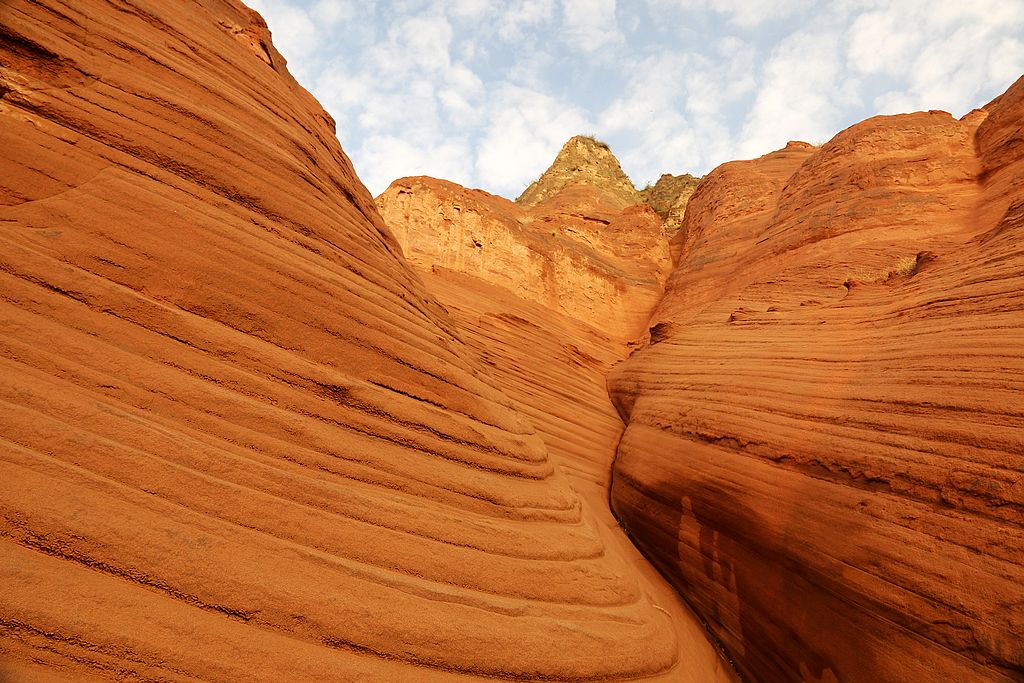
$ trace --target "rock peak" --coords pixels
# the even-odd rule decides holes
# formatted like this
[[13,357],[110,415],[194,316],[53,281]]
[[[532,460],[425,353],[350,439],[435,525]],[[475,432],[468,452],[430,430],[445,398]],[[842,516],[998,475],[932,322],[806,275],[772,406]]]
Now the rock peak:
[[701,180],[690,174],[674,175],[666,173],[661,175],[657,182],[653,186],[649,184],[639,192],[641,199],[650,206],[662,218],[665,232],[669,235],[675,234],[681,227],[687,203]]
[[569,139],[563,146],[550,167],[517,198],[516,202],[525,206],[535,205],[553,196],[570,184],[581,184],[593,186],[624,206],[640,202],[641,198],[633,184],[623,171],[618,161],[606,143],[588,135],[578,135]]

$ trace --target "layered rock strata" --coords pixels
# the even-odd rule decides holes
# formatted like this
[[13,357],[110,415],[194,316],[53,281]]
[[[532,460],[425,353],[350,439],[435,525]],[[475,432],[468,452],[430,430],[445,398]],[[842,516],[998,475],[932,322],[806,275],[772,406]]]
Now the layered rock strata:
[[0,524],[0,678],[195,680],[456,680],[466,678],[573,680],[636,678],[707,680],[716,664],[708,646],[682,642],[671,611],[618,546],[554,461],[545,442],[407,262],[334,137],[332,120],[289,75],[260,17],[236,2],[13,0],[0,11]]
[[723,164],[705,179],[690,200],[683,227],[672,241],[678,263],[651,323],[648,346],[611,372],[609,383],[615,404],[628,424],[615,460],[611,504],[632,538],[685,596],[750,681],[1017,681],[1024,672],[1024,296],[1024,78],[985,109],[957,120],[942,111],[873,118],[848,129],[820,148],[798,143],[756,160]]
[[699,683],[736,680],[732,667],[710,643],[704,627],[663,578],[633,546],[609,510],[608,497],[612,462],[624,426],[608,396],[605,379],[611,367],[626,355],[623,340],[607,336],[605,332],[473,276],[446,269],[423,272],[424,281],[450,312],[461,338],[477,352],[502,391],[511,398],[519,412],[527,416],[546,445],[553,464],[560,469],[595,521],[607,546],[627,559],[633,576],[655,605],[669,615],[679,650],[678,663],[667,675],[667,680]]
[[702,682],[733,679],[733,670],[708,642],[702,625],[626,538],[607,506],[611,466],[623,425],[607,393],[605,378],[611,367],[627,356],[627,342],[642,332],[661,293],[670,262],[660,217],[647,205],[623,206],[613,187],[611,191],[597,183],[570,183],[533,207],[525,208],[502,198],[445,181],[418,177],[396,180],[376,201],[408,259],[453,319],[458,335],[477,353],[500,388],[537,429],[553,459],[595,518],[607,545],[628,558],[642,589],[669,615],[679,649],[679,664],[670,673],[671,680]]
[[668,245],[662,234],[660,217],[646,204],[624,206],[615,191],[581,183],[568,185],[534,207],[525,208],[500,197],[433,178],[418,177],[396,180],[377,200],[378,207],[410,263],[421,269],[447,269],[469,275],[511,291],[524,298],[604,330],[617,339],[635,336],[644,330],[653,306],[660,300],[663,283],[670,267]]

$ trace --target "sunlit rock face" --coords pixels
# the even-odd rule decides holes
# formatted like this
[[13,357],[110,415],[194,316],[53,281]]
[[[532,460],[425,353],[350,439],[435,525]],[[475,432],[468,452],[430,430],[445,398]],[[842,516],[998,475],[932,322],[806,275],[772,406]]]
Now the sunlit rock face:
[[611,467],[623,425],[607,393],[606,377],[611,367],[626,357],[633,339],[645,332],[650,313],[659,300],[671,260],[660,217],[646,204],[628,205],[602,184],[571,183],[535,206],[526,208],[503,198],[433,178],[416,177],[397,180],[377,199],[378,208],[412,265],[449,314],[459,337],[475,351],[497,384],[536,428],[550,455],[594,519],[608,549],[624,558],[642,591],[669,617],[679,655],[676,665],[664,673],[669,680],[696,681],[732,680],[732,669],[706,638],[705,629],[668,585],[630,543],[607,506]]
[[[645,677],[699,681],[729,678],[700,630],[683,631],[679,603],[644,573],[652,571],[616,536],[606,508],[596,514],[573,486],[530,418],[499,385],[500,379],[407,262],[334,137],[333,122],[288,73],[261,19],[238,2],[74,2],[13,0],[0,9],[0,562],[0,679],[268,680],[596,680]],[[650,265],[651,305],[660,270]]]
[[663,220],[665,232],[670,236],[674,235],[682,225],[687,204],[701,179],[688,174],[677,175],[662,174],[656,183],[647,187],[640,191],[641,199],[653,208]]
[[818,149],[800,142],[756,160],[727,163],[709,174],[694,194],[672,248],[678,262],[651,322],[649,343],[609,375],[612,398],[627,423],[613,472],[612,507],[629,534],[707,623],[747,679],[758,681],[1017,681],[1024,672],[1024,369],[1024,79],[996,101],[958,121],[941,111],[876,118],[857,124]]
[[607,202],[619,208],[642,202],[642,197],[621,168],[620,164],[606,143],[591,136],[576,135],[566,142],[551,165],[537,180],[530,184],[516,200],[518,204],[527,207],[536,205],[554,196],[570,185],[582,184],[600,190]]
[[374,201],[334,138],[334,122],[289,74],[260,17],[235,1],[7,0],[0,16],[0,680],[651,680],[701,683],[736,680],[704,628],[750,681],[1017,681],[1023,674],[1024,513],[1024,82],[960,122],[938,112],[870,119],[817,148],[800,142],[756,160],[726,164],[702,181],[670,243],[665,233],[684,190],[638,194],[605,145],[587,137],[571,139],[550,169],[517,203],[429,178],[403,178]]
[[668,244],[662,232],[661,219],[647,204],[624,206],[602,188],[573,183],[534,207],[526,208],[500,197],[433,178],[418,177],[396,180],[377,200],[378,208],[411,263],[423,269],[446,269],[474,276],[621,338],[639,335],[645,327],[651,310],[659,300],[670,265]]

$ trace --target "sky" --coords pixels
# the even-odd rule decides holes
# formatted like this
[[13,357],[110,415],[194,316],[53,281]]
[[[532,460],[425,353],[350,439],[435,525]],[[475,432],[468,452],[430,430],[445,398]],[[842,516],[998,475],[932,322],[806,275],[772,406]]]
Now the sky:
[[337,136],[364,183],[375,196],[400,176],[429,175],[514,198],[550,165],[563,143],[574,134],[591,134],[608,143],[638,188],[666,173],[703,175],[725,161],[758,157],[797,139],[821,145],[844,128],[873,115],[940,109],[959,117],[1004,92],[1024,71],[1024,0],[245,0],[264,16],[291,72],[337,120]]

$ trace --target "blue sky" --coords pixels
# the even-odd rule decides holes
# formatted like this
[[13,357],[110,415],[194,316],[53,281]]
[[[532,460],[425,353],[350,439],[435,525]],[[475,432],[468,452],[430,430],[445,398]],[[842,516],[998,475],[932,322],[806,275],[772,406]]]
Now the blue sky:
[[1024,72],[1024,0],[503,0],[389,0],[246,0],[268,21],[275,43],[295,77],[316,96],[338,122],[338,136],[362,180],[375,196],[400,176],[431,175],[514,198],[549,165],[565,140],[575,134],[594,134],[608,143],[638,187],[666,172],[704,174],[726,160],[757,157],[796,139],[821,144],[849,125],[876,114],[939,108],[960,116],[1000,94]]

